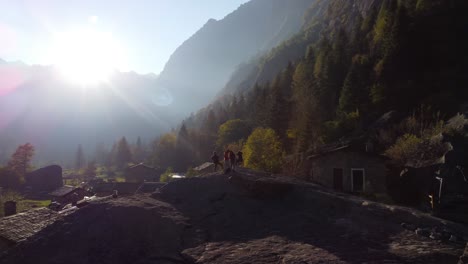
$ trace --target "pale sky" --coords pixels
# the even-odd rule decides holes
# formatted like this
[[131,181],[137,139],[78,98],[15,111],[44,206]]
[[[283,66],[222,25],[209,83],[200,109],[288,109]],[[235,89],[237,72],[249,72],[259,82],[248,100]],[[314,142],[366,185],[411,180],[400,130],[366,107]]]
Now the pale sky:
[[70,32],[74,32],[85,29],[90,29],[110,35],[112,39],[123,51],[122,55],[125,59],[125,66],[121,65],[119,69],[123,71],[132,70],[143,74],[152,72],[158,74],[163,68],[169,57],[180,44],[191,36],[211,18],[219,20],[249,0],[75,0],[0,0],[0,58],[9,61],[20,60],[28,64],[54,64],[52,55],[57,44],[55,40],[57,35],[69,36]]

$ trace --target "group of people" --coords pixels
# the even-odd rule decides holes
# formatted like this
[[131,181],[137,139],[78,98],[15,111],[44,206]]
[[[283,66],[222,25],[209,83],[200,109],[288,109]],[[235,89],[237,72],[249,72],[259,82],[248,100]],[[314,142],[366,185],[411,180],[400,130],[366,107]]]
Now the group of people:
[[221,163],[219,157],[216,152],[213,152],[213,154],[211,158],[213,162],[214,166],[214,171],[216,171],[218,166],[218,165],[223,169],[228,169],[228,168],[233,171],[235,170],[236,166],[242,165],[243,161],[243,153],[240,151],[237,152],[237,157],[234,152],[228,149],[226,149],[224,153],[224,162],[225,166]]

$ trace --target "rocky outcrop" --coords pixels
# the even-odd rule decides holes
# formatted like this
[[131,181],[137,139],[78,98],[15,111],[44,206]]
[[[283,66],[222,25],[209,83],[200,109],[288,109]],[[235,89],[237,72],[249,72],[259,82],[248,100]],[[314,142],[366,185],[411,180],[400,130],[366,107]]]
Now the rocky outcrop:
[[[440,240],[418,235],[407,226],[442,226],[450,229],[461,228],[456,232],[465,232],[463,227],[405,208],[383,205],[347,195],[330,192],[317,186],[292,179],[240,169],[227,175],[215,173],[200,177],[184,179],[169,183],[151,195],[138,195],[113,199],[107,198],[92,202],[87,206],[57,221],[18,246],[1,259],[0,263],[165,263],[318,263],[456,263],[465,248],[463,243]],[[403,219],[407,225],[400,225]]]
[[468,242],[467,244],[464,251],[463,255],[461,256],[459,261],[458,264],[467,264],[468,262]]

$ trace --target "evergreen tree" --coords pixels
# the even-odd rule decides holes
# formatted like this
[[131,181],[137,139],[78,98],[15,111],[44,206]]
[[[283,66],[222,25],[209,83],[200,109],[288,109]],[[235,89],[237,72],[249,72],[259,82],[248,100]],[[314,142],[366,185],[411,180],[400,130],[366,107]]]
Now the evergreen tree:
[[349,71],[340,94],[338,112],[349,112],[353,111],[358,110],[362,112],[369,109],[370,99],[370,83],[369,83],[372,67],[368,58],[364,56],[358,56],[360,55],[354,57],[350,71]]
[[109,167],[114,166],[118,163],[117,162],[118,143],[114,142],[112,146],[111,150],[108,154],[107,158],[106,159],[106,163],[104,164]]
[[136,144],[134,148],[133,155],[135,162],[140,163],[138,162],[142,162],[145,158],[146,154],[145,148],[143,144],[140,136],[138,136]]
[[125,167],[128,163],[132,161],[132,155],[130,149],[130,148],[126,139],[126,137],[123,137],[119,142],[117,146],[116,161],[116,165],[120,168],[121,168]]
[[203,129],[207,134],[214,134],[217,132],[218,128],[217,120],[216,117],[215,113],[213,109],[210,109],[206,118],[204,122]]
[[286,137],[286,132],[288,128],[289,124],[289,116],[290,112],[289,109],[289,105],[283,93],[283,90],[280,83],[279,78],[272,83],[273,87],[271,87],[270,95],[271,101],[269,105],[269,111],[267,119],[267,125],[273,129],[279,136],[282,142],[283,142]]
[[177,135],[176,148],[176,164],[174,164],[174,168],[178,171],[186,171],[187,169],[190,165],[194,158],[194,153],[192,150],[192,148],[190,140],[190,136],[185,124],[183,123]]
[[79,170],[83,168],[84,168],[86,162],[85,159],[81,144],[79,144],[78,147],[75,158],[75,169]]
[[94,160],[99,164],[104,165],[108,165],[108,161],[109,151],[104,143],[98,143],[96,146],[95,152],[95,156]]
[[158,139],[153,142],[151,156],[152,166],[161,168],[165,168],[173,166],[177,162],[176,153],[176,141],[177,141],[175,133],[166,133]]

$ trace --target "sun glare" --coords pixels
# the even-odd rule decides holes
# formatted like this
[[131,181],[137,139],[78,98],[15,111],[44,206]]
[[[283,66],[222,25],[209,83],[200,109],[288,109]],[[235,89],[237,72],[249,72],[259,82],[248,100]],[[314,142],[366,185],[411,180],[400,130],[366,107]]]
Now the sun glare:
[[79,30],[56,34],[52,51],[52,55],[55,64],[66,79],[77,84],[90,85],[107,81],[111,73],[116,69],[123,67],[124,51],[118,41],[116,41],[110,33],[93,30]]

